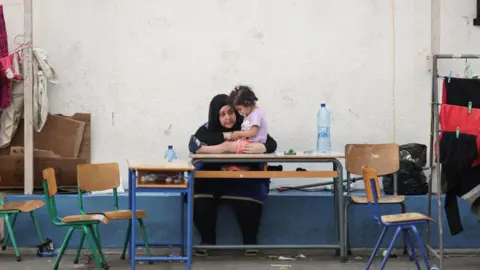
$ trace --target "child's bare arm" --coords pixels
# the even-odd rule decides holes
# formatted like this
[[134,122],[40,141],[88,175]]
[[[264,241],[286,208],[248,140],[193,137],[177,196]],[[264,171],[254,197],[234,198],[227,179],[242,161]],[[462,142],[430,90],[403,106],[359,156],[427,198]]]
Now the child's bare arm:
[[259,128],[258,126],[254,126],[248,131],[234,131],[231,136],[233,139],[248,138],[253,137],[256,135],[257,135]]
[[237,147],[231,142],[225,142],[223,143],[218,145],[208,146],[205,145],[199,148],[196,152],[196,153],[205,154],[212,154],[231,153],[236,153],[237,149]]

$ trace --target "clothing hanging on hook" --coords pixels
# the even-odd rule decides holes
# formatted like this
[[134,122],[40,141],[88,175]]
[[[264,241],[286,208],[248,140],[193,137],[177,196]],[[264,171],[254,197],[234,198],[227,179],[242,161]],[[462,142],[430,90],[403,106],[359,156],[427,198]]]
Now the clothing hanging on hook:
[[450,83],[446,83],[444,79],[442,94],[442,103],[445,104],[468,107],[470,101],[472,104],[472,108],[480,109],[480,80],[476,79],[455,78],[451,78]]
[[[5,76],[0,74],[0,110],[6,109],[10,106],[11,102],[11,89],[10,80]],[[5,21],[4,18],[3,5],[0,5],[0,59],[9,55],[8,46],[8,40]]]

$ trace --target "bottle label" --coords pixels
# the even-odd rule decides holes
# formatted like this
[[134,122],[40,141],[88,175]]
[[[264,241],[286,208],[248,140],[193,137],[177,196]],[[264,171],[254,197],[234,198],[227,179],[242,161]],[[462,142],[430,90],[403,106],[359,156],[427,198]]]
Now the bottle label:
[[319,130],[319,137],[322,138],[328,138],[330,133],[329,132],[329,127],[320,127]]

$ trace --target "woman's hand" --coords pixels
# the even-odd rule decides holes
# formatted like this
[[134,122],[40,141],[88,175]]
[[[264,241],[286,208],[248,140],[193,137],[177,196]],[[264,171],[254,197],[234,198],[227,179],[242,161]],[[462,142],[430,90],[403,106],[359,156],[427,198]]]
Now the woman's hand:
[[248,143],[244,146],[243,151],[244,153],[249,154],[261,154],[266,152],[266,148],[264,144],[258,143]]
[[232,132],[224,132],[223,134],[225,142],[226,141],[231,141],[232,139]]

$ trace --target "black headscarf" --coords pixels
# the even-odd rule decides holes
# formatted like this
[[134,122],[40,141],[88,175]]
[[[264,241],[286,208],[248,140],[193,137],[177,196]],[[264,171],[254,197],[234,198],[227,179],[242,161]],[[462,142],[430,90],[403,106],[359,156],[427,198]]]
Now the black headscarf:
[[244,118],[235,110],[236,118],[236,122],[232,128],[226,128],[221,125],[220,120],[220,111],[223,106],[230,105],[228,102],[228,96],[225,94],[219,94],[214,97],[210,102],[209,111],[208,123],[207,127],[209,131],[214,132],[228,132],[242,129],[241,128],[241,124]]

